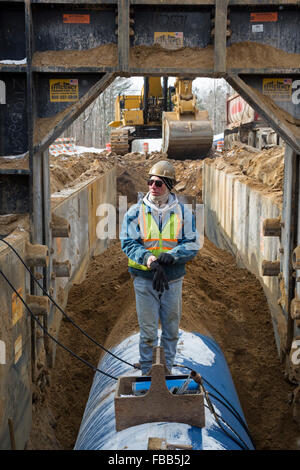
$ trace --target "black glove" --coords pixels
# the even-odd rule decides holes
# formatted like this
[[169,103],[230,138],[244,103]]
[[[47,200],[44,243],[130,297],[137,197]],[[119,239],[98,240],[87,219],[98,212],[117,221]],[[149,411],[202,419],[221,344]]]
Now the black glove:
[[167,253],[161,253],[158,258],[158,262],[161,264],[166,265],[170,265],[174,263],[175,261],[175,259],[171,254]]
[[153,284],[152,282],[153,288],[153,289],[158,291],[159,292],[163,293],[164,289],[168,290],[169,289],[168,280],[164,270],[157,260],[151,263],[150,268],[151,271],[154,271]]

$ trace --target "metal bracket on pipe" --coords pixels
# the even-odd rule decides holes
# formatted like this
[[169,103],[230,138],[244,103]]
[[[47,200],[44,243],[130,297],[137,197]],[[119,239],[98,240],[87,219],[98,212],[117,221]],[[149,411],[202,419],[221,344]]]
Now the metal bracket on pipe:
[[[150,388],[145,395],[136,396],[132,394],[132,384],[136,381],[137,377],[119,377],[114,401],[115,407],[116,430],[120,431],[129,427],[145,423],[156,422],[178,422],[198,427],[205,427],[204,396],[201,390],[198,394],[180,395],[174,395],[168,389],[166,383],[166,370],[162,357],[164,348],[158,347],[154,349],[154,359],[151,371],[151,383]],[[182,376],[184,380],[188,376]]]

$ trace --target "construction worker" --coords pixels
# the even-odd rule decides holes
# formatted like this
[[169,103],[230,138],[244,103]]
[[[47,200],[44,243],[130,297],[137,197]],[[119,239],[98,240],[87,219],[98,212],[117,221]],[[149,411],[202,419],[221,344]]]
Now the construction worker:
[[172,367],[175,358],[182,307],[182,284],[185,271],[185,263],[195,256],[200,247],[199,240],[199,235],[196,229],[194,216],[188,208],[179,202],[176,195],[171,192],[175,182],[175,169],[169,161],[160,161],[150,169],[148,183],[149,191],[146,196],[128,210],[124,217],[121,233],[121,248],[128,257],[129,271],[133,279],[136,301],[137,316],[140,328],[140,338],[139,347],[142,375],[148,375],[152,366],[153,350],[158,344],[158,323],[160,319],[162,333],[160,344],[164,349],[167,370],[166,375],[171,374]]

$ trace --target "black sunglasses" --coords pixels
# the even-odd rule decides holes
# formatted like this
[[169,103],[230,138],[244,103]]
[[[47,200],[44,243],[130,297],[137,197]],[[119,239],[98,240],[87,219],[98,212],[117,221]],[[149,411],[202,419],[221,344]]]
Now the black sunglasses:
[[162,187],[163,183],[163,181],[159,180],[155,180],[149,179],[147,182],[148,185],[150,186],[154,185],[152,184],[154,183],[156,187]]

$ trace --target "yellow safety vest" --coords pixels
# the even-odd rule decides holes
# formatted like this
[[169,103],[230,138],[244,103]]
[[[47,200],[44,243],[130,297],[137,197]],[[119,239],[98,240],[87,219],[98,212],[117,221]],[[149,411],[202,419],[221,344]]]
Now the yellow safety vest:
[[[159,228],[151,212],[145,212],[145,204],[142,204],[142,209],[139,215],[138,220],[141,232],[141,236],[144,247],[157,257],[163,252],[170,250],[178,245],[178,235],[182,226],[182,217],[177,213],[172,213],[170,216],[168,221],[160,232]],[[137,263],[129,258],[128,262],[128,266],[145,271],[150,271],[148,267]]]

